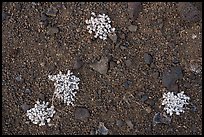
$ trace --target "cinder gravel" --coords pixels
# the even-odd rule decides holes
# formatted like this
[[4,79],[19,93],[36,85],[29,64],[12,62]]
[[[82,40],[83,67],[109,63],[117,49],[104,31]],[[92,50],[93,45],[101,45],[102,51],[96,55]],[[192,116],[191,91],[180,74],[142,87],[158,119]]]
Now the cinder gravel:
[[[135,10],[134,16],[134,21],[129,19],[128,7],[128,3],[104,2],[3,2],[2,5],[2,115],[2,134],[7,135],[51,135],[55,134],[76,135],[80,134],[85,135],[94,134],[97,129],[100,122],[104,124],[108,131],[102,134],[127,135],[127,134],[148,135],[190,135],[194,134],[198,135],[202,135],[202,49],[202,18],[191,21],[187,21],[189,12],[178,9],[178,2],[146,2],[142,3],[142,10]],[[38,98],[43,94],[43,100],[50,102],[54,91],[54,85],[48,79],[48,75],[56,74],[60,71],[65,72],[70,69],[73,69],[74,74],[80,78],[80,89],[76,95],[75,106],[66,106],[57,101],[55,103],[56,113],[52,121],[51,126],[45,126],[39,127],[29,122],[21,105],[26,104],[32,107]],[[183,77],[173,82],[178,86],[173,90],[184,91],[191,99],[191,103],[197,108],[194,112],[192,107],[184,113],[179,116],[173,115],[170,124],[157,124],[153,127],[153,119],[155,114],[159,112],[163,112],[161,101],[162,94],[167,91],[166,87],[162,84],[162,77],[166,69],[177,66],[181,68]],[[90,18],[91,12],[108,14],[112,22],[112,27],[116,28],[117,39],[108,39],[105,41],[99,39],[95,39],[87,32],[85,20]],[[75,119],[75,111],[77,107],[87,108],[90,114],[86,120],[79,120]],[[104,56],[111,60],[105,62],[105,70],[102,74],[90,67],[90,65],[103,59]],[[199,4],[192,3],[191,10],[196,10],[191,16],[197,15],[202,8]],[[145,53],[151,54],[153,61],[148,65],[144,62],[144,56]],[[81,62],[74,67],[75,59],[79,57]],[[131,24],[137,26],[134,30],[130,32],[129,27]],[[128,80],[132,82],[124,89],[124,82]],[[30,95],[24,92],[27,87],[31,91]],[[141,99],[141,95],[147,96],[143,102]],[[187,6],[190,4],[184,4],[179,7]],[[123,120],[123,124],[119,123]]]

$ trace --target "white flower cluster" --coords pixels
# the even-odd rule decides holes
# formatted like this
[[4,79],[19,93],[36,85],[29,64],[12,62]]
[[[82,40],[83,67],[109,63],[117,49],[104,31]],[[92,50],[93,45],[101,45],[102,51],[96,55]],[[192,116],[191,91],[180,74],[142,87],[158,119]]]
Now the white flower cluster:
[[68,74],[62,74],[61,70],[59,73],[60,74],[54,75],[49,75],[48,78],[53,81],[55,81],[54,86],[55,86],[55,90],[54,93],[56,96],[58,98],[68,105],[73,105],[73,101],[75,100],[74,97],[75,99],[75,95],[77,92],[75,91],[79,89],[78,85],[80,80],[80,79],[74,75],[73,74],[69,69],[67,73]]
[[49,108],[48,109],[48,104],[50,103],[46,102],[46,104],[44,100],[41,105],[39,101],[36,101],[36,103],[34,107],[35,108],[32,108],[28,110],[27,109],[27,114],[26,114],[33,124],[39,124],[39,126],[45,125],[46,123],[50,123],[51,118],[52,118],[55,113],[54,106],[52,106]]
[[189,104],[187,101],[190,100],[190,97],[186,96],[184,93],[184,91],[180,92],[182,93],[177,93],[177,95],[176,95],[172,92],[165,93],[163,94],[163,98],[164,100],[162,101],[162,105],[165,105],[164,110],[166,110],[167,114],[170,114],[170,117],[173,113],[174,112],[177,114],[175,115],[180,115],[180,112],[184,112],[184,105]]
[[93,17],[91,16],[90,20],[87,20],[85,21],[87,25],[88,24],[87,28],[89,33],[92,34],[92,32],[96,32],[95,33],[94,37],[96,38],[98,37],[103,40],[106,40],[108,35],[108,33],[114,32],[115,30],[115,28],[112,28],[110,22],[111,24],[111,21],[109,17],[108,16],[108,15],[103,14],[99,14],[97,17],[96,14],[93,12],[90,14],[94,16]]

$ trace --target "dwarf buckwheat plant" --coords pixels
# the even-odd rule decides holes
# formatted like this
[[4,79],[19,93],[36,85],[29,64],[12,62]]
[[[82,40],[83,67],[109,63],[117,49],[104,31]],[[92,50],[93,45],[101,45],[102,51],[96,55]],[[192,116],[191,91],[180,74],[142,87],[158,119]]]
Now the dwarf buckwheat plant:
[[36,101],[36,103],[34,107],[35,108],[32,108],[28,110],[27,109],[27,114],[26,114],[33,124],[39,124],[39,126],[45,125],[46,123],[50,123],[51,118],[52,118],[55,113],[54,106],[52,106],[49,108],[48,109],[48,104],[50,103],[46,102],[46,104],[44,100],[41,105],[39,101]]
[[170,117],[173,113],[174,112],[177,114],[175,115],[180,115],[180,112],[184,112],[184,108],[185,110],[184,105],[190,104],[188,102],[189,99],[190,101],[190,97],[186,96],[184,93],[184,91],[183,91],[180,93],[176,94],[172,92],[165,93],[163,94],[163,98],[164,100],[162,101],[162,105],[164,105],[164,110],[166,110],[167,114],[170,114]]
[[73,101],[75,100],[75,95],[77,92],[75,91],[79,89],[78,85],[80,80],[80,79],[74,75],[73,74],[73,73],[69,71],[71,70],[68,70],[67,74],[62,74],[61,70],[59,73],[60,74],[54,75],[49,75],[48,78],[53,81],[55,81],[54,85],[55,87],[54,95],[65,103],[65,104],[70,105],[70,104],[73,105]]
[[115,30],[115,28],[112,28],[110,22],[111,24],[111,21],[109,17],[107,16],[109,15],[101,14],[100,14],[96,16],[97,15],[93,12],[90,14],[92,15],[90,19],[85,21],[87,25],[88,32],[91,34],[94,32],[95,33],[94,37],[96,38],[98,37],[103,40],[106,40],[108,35],[108,33],[114,32]]

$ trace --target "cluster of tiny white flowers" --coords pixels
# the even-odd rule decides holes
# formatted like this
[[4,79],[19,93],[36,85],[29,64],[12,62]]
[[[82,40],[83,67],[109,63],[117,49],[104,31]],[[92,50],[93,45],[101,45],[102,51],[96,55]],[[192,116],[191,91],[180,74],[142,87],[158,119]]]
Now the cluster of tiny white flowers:
[[87,20],[85,21],[87,25],[87,27],[88,31],[91,35],[94,31],[95,33],[94,37],[96,38],[98,37],[103,40],[106,40],[108,35],[108,33],[114,32],[115,30],[115,28],[112,28],[110,22],[111,24],[111,21],[109,17],[107,16],[109,15],[101,14],[100,14],[96,16],[97,15],[93,12],[90,14],[94,16],[93,17],[91,16],[90,20]]
[[48,104],[50,103],[46,102],[46,104],[44,100],[41,105],[39,101],[36,101],[36,103],[34,107],[34,108],[29,109],[26,114],[33,124],[39,124],[39,126],[42,126],[46,124],[46,123],[50,123],[51,118],[52,118],[55,113],[54,106],[52,106],[49,108],[48,109]]
[[180,92],[182,93],[177,93],[177,95],[176,95],[172,92],[165,93],[163,94],[163,98],[164,100],[162,101],[162,105],[165,105],[164,110],[166,110],[167,114],[170,114],[170,117],[173,113],[174,112],[177,114],[175,115],[180,115],[180,112],[184,112],[184,105],[190,104],[186,101],[190,100],[190,97],[186,96],[184,93],[184,91]]
[[60,74],[54,75],[49,75],[48,77],[50,80],[55,81],[54,86],[55,86],[55,90],[54,93],[58,99],[59,98],[61,101],[62,99],[64,103],[68,105],[73,105],[73,101],[75,100],[75,95],[77,92],[75,91],[79,89],[78,83],[79,84],[80,79],[74,75],[73,74],[73,73],[69,71],[71,70],[68,70],[67,74],[62,74],[61,70],[59,73]]

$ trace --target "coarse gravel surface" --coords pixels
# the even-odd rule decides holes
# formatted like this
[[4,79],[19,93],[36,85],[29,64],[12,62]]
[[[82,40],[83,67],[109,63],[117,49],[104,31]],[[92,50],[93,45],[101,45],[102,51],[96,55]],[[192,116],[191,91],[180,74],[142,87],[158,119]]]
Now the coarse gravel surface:
[[[202,135],[202,48],[202,19],[200,13],[202,9],[201,3],[159,2],[146,2],[142,3],[141,11],[136,10],[138,13],[135,20],[130,21],[127,2],[122,2],[118,3],[114,2],[2,2],[2,134],[7,135],[64,135],[72,134],[76,135],[81,134],[86,135],[95,134],[126,135],[130,134],[143,135]],[[51,121],[51,126],[40,126],[32,124],[26,116],[26,110],[34,106],[37,99],[45,100],[47,102],[51,102],[52,97],[54,90],[54,85],[52,81],[48,80],[48,75],[56,75],[61,71],[66,74],[67,70],[71,70],[76,76],[80,78],[79,90],[77,92],[74,106],[67,106],[56,99],[54,103],[56,109],[56,113]],[[179,116],[175,115],[171,116],[171,122],[167,124],[163,123],[153,125],[153,117],[159,112],[164,112],[161,102],[162,95],[169,90],[177,92],[184,91],[186,95],[190,97],[191,104],[187,110]],[[104,13],[109,16],[116,33],[116,37],[112,40],[108,38],[107,40],[95,39],[87,31],[85,20],[90,18],[92,11],[97,14]],[[166,75],[168,71],[173,69],[178,66],[183,71],[175,70],[175,74],[170,72]],[[193,11],[185,11],[182,8],[189,9]],[[175,82],[174,76],[178,77]]]

